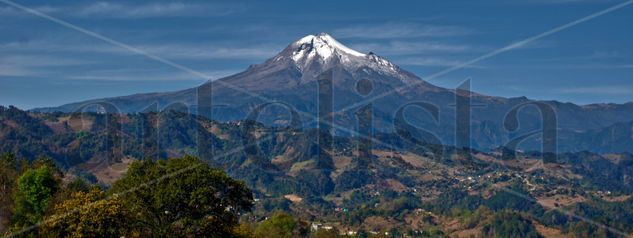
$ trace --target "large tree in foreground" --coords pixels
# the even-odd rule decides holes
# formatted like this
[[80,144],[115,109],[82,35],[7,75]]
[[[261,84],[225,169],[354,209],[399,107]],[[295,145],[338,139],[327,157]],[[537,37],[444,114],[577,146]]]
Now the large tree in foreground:
[[227,176],[223,170],[213,168],[196,158],[192,157],[155,161],[145,160],[136,162],[131,165],[126,175],[115,183],[111,192],[121,196],[125,205],[136,217],[137,225],[141,234],[162,237],[168,236],[223,237],[233,237],[240,213],[250,211],[253,199],[251,191],[241,182],[236,181]]
[[17,182],[17,193],[15,196],[15,207],[12,221],[15,229],[33,225],[40,221],[47,210],[53,199],[53,197],[59,186],[59,183],[55,177],[53,170],[51,167],[45,165],[38,168],[27,170],[24,174],[20,176]]
[[104,192],[97,187],[88,192],[76,192],[68,199],[55,206],[53,215],[49,217],[40,229],[40,236],[55,237],[120,237],[133,234],[132,225],[133,221],[131,215],[123,206],[122,199],[118,196],[106,197]]

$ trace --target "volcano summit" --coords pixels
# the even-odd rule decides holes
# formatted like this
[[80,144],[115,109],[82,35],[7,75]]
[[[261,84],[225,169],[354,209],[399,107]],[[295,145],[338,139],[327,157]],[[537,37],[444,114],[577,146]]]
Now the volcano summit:
[[[113,113],[133,113],[151,110],[167,110],[176,109],[198,114],[220,121],[255,119],[265,124],[280,126],[295,121],[293,125],[307,128],[317,126],[315,119],[319,114],[319,79],[326,75],[332,75],[328,93],[334,132],[339,135],[353,135],[359,124],[357,113],[360,108],[371,107],[371,122],[374,133],[395,131],[394,120],[400,114],[410,126],[424,130],[426,137],[431,137],[444,144],[455,145],[458,120],[468,120],[470,147],[486,150],[503,146],[519,137],[542,129],[544,124],[543,114],[539,107],[551,108],[553,121],[558,138],[558,151],[633,152],[633,148],[615,145],[633,143],[631,134],[615,132],[614,128],[633,123],[633,103],[578,105],[553,101],[535,101],[524,97],[508,98],[489,96],[462,90],[447,89],[433,85],[405,70],[388,60],[371,52],[361,53],[344,45],[325,32],[315,35],[308,35],[290,44],[278,54],[260,64],[250,66],[245,71],[216,80],[207,82],[195,88],[171,92],[142,94],[93,100],[63,105],[58,107],[33,109],[39,111],[57,111],[68,112],[84,110],[86,106],[107,104]],[[465,99],[474,106],[466,118],[459,119],[455,106],[457,102]],[[540,150],[542,139],[538,136],[528,136],[520,145],[522,149]],[[508,119],[521,122],[516,127],[508,126]],[[512,111],[518,111],[517,118],[508,118]],[[627,143],[611,143],[624,139]],[[419,105],[430,105],[430,110]]]

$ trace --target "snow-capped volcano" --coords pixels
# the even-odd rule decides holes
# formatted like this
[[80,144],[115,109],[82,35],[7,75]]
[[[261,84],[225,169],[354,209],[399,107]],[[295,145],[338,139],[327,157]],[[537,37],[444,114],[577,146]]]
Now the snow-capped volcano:
[[[371,104],[374,131],[393,132],[397,119],[417,123],[437,139],[430,140],[450,144],[455,141],[457,116],[455,104],[458,97],[465,97],[452,90],[435,86],[373,53],[362,53],[347,47],[326,33],[315,35],[309,35],[294,41],[279,53],[260,64],[252,65],[243,72],[205,83],[197,87],[173,92],[141,94],[79,102],[52,108],[36,109],[42,111],[62,111],[69,112],[82,111],[86,105],[109,103],[123,113],[143,112],[158,105],[161,109],[188,107],[189,111],[220,121],[230,121],[256,118],[265,124],[282,125],[297,118],[307,127],[314,127],[321,105],[320,96],[321,76],[331,75],[332,122],[349,130],[336,130],[344,136],[358,127],[358,106]],[[503,146],[512,135],[504,127],[504,119],[512,108],[532,102],[526,98],[510,98],[492,97],[473,93],[471,103],[475,105],[486,105],[472,110],[471,118],[473,147],[487,149]],[[629,122],[633,115],[633,103],[624,105],[585,107],[555,102],[546,102],[557,110],[557,119],[566,123],[557,125],[563,130],[574,131],[603,128],[616,123]],[[536,110],[522,110],[528,120],[521,120],[522,131],[512,132],[517,135],[541,128],[540,112]],[[538,142],[532,141],[528,148],[541,148]],[[577,148],[577,143],[569,143],[560,147]],[[610,147],[590,146],[585,148],[600,148],[607,152]],[[423,105],[431,105],[437,114]],[[293,114],[293,110],[301,113]]]
[[318,36],[310,35],[304,37],[298,41],[293,43],[292,45],[297,47],[297,50],[293,52],[292,60],[298,61],[304,58],[310,58],[316,55],[325,60],[333,55],[342,56],[365,57],[366,55],[351,49],[345,46],[336,40],[326,33],[320,33]]
[[336,65],[341,65],[348,71],[353,72],[362,66],[366,66],[385,74],[396,74],[400,71],[396,65],[381,57],[371,52],[366,54],[356,51],[346,46],[339,42],[327,33],[321,33],[317,35],[308,35],[291,44],[278,55],[272,59],[276,61],[281,61],[286,60],[290,61],[303,72],[315,66],[319,68],[321,72],[327,70]]

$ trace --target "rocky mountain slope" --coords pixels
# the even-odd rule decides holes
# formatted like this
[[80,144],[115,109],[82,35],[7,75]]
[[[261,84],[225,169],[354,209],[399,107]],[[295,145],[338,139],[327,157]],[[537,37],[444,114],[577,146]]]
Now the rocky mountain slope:
[[[370,52],[366,54],[355,51],[343,45],[328,34],[323,33],[318,35],[309,35],[291,44],[278,54],[260,64],[252,66],[240,73],[206,83],[196,88],[173,92],[142,94],[93,100],[63,105],[59,107],[34,109],[38,111],[49,112],[55,111],[70,112],[82,110],[87,106],[108,103],[107,111],[124,113],[162,110],[167,108],[187,111],[220,121],[243,120],[257,115],[257,120],[267,125],[289,125],[295,111],[298,119],[292,126],[314,129],[320,108],[327,111],[331,106],[335,133],[339,135],[353,135],[358,125],[357,111],[370,103],[372,108],[373,127],[376,132],[391,132],[395,131],[394,122],[400,110],[404,110],[405,120],[429,132],[433,138],[422,138],[428,141],[440,140],[443,144],[464,146],[456,143],[456,102],[470,99],[470,103],[477,106],[472,108],[470,127],[471,132],[470,147],[487,150],[502,146],[526,133],[542,128],[542,115],[535,105],[550,108],[555,116],[546,117],[546,121],[555,121],[557,130],[562,137],[558,140],[560,152],[586,150],[600,152],[621,152],[633,150],[633,145],[604,146],[604,143],[591,143],[589,138],[577,135],[593,130],[603,130],[618,123],[629,123],[633,117],[633,103],[621,104],[596,104],[583,106],[555,101],[534,101],[524,97],[510,98],[495,97],[438,87],[426,82],[382,57]],[[522,108],[519,112],[519,128],[505,127],[506,115],[518,107]],[[539,136],[533,136],[520,145],[522,149],[536,150],[541,148]],[[319,92],[319,84],[331,74],[331,98],[321,96],[319,101],[320,91],[330,91],[325,83]],[[438,112],[436,119],[430,113],[412,104],[421,102],[432,105]]]

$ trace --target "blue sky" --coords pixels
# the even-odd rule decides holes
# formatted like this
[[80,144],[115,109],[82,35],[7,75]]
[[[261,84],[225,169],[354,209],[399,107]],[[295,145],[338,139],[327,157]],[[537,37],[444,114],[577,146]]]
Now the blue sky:
[[[155,1],[148,2],[26,1],[15,2],[203,73],[215,79],[239,72],[252,64],[257,64],[274,55],[290,43],[308,34],[327,32],[345,45],[362,52],[373,51],[423,78],[510,44],[597,12],[624,1],[598,0],[450,1],[402,1],[395,3],[380,1]],[[17,9],[0,2],[0,105],[15,105],[25,109],[44,106],[53,106],[86,99],[146,92],[180,90],[198,85],[207,80],[181,70]],[[435,85],[452,88],[467,78],[471,78],[473,90],[485,94],[509,97],[525,96],[536,99],[556,100],[581,104],[608,102],[633,102],[633,4],[515,49],[430,80]]]

